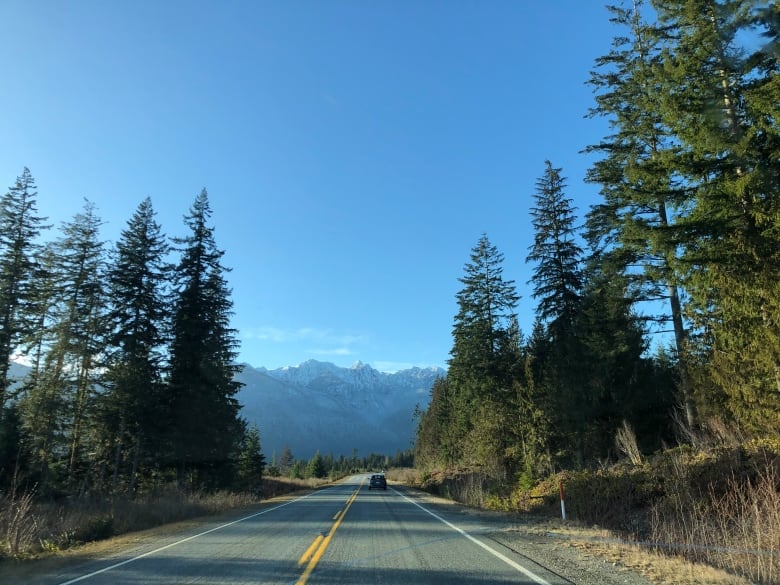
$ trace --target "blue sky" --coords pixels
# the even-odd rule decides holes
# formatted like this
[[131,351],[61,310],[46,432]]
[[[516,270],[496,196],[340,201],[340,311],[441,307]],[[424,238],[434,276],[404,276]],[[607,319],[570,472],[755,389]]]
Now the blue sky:
[[515,280],[521,298],[518,311],[522,328],[529,333],[535,305],[527,282],[532,270],[524,261],[533,236],[529,213],[536,182],[548,158],[569,178],[567,191],[582,215],[597,199],[597,187],[582,182],[591,160],[579,151],[606,135],[606,122],[584,117],[594,100],[586,81],[595,58],[608,52],[615,31],[600,0],[472,0],[80,1],[4,0],[0,5],[0,70],[4,79],[0,102],[0,188],[7,189],[27,165],[38,183],[38,210],[57,226],[81,210],[87,197],[105,222],[103,237],[113,243],[143,198],[150,196],[166,235],[185,235],[182,218],[203,186],[209,191],[217,243],[225,252],[243,361],[270,369],[314,359],[347,366],[359,360],[386,372],[412,366],[445,365],[449,355],[456,292],[472,247],[484,232],[504,255],[504,277]]

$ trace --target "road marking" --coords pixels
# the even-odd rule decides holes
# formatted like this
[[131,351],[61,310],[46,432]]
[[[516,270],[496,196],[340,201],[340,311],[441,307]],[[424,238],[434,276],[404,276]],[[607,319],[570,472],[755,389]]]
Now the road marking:
[[345,517],[350,507],[357,497],[365,480],[363,480],[347,501],[346,506],[340,514],[337,514],[338,518],[334,523],[329,532],[324,538],[318,537],[309,549],[315,549],[314,544],[321,539],[306,568],[296,583],[296,585],[305,585],[330,543],[335,533]]
[[322,535],[318,535],[317,537],[306,551],[301,557],[298,562],[299,567],[300,566],[307,562],[311,557],[315,550],[325,537]]
[[397,490],[393,489],[395,493],[452,529],[459,533],[511,567],[520,572],[539,585],[551,585],[548,581],[537,575],[493,548],[472,536],[462,529],[456,526],[430,510],[429,510]]
[[321,492],[313,492],[306,495],[273,507],[227,523],[221,525],[205,531],[185,538],[142,554],[89,573],[58,584],[59,585],[71,585],[85,580],[155,554],[189,541],[233,525],[271,512],[300,501]]
[[333,516],[332,520],[334,521],[338,519],[338,518],[342,513],[342,511],[340,510]]

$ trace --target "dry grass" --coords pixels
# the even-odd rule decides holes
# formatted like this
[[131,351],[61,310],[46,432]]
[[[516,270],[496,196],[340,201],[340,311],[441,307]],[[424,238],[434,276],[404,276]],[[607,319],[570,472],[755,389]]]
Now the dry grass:
[[705,563],[744,576],[754,582],[771,584],[780,582],[780,473],[774,465],[768,464],[747,479],[732,475],[726,479],[723,486],[709,485],[706,493],[697,494],[683,488],[652,508],[652,539],[671,548],[674,553],[681,554],[692,561]]
[[260,498],[252,494],[227,492],[203,493],[183,493],[171,487],[146,496],[133,499],[126,498],[65,500],[58,503],[35,501],[33,492],[19,493],[13,492],[0,499],[0,561],[4,557],[17,559],[67,550],[84,544],[183,520],[211,515],[256,504],[262,499],[267,499],[299,490],[312,489],[325,484],[327,480],[296,480],[284,478],[264,478]]
[[[780,445],[759,441],[697,449],[690,447],[678,447],[643,460],[636,456],[633,461],[606,469],[565,472],[549,477],[530,489],[519,484],[502,493],[478,474],[465,472],[427,473],[420,486],[431,492],[470,505],[533,517],[560,518],[558,486],[562,480],[565,486],[568,526],[592,527],[596,525],[606,531],[597,537],[578,530],[562,540],[575,546],[613,558],[614,562],[639,570],[659,583],[741,585],[748,583],[774,585],[780,584]],[[631,434],[627,432],[621,439],[626,450],[633,451]]]
[[616,567],[624,567],[643,575],[649,580],[660,585],[753,585],[748,579],[731,574],[726,571],[705,564],[691,562],[678,557],[672,557],[655,552],[649,547],[617,539],[612,532],[599,529],[591,529],[568,525],[545,528],[545,534],[556,536],[568,545],[584,553],[608,560]]

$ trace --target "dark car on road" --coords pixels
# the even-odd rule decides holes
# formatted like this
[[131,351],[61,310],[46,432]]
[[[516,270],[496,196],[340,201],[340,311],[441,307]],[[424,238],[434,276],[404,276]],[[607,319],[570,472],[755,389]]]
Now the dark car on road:
[[373,474],[370,479],[368,489],[380,489],[387,490],[387,485],[385,475],[381,474]]

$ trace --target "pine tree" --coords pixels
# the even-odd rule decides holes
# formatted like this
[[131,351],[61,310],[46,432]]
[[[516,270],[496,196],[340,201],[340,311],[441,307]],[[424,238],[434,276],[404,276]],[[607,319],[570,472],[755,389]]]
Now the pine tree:
[[234,379],[240,368],[235,362],[238,344],[235,330],[230,327],[232,304],[224,273],[228,270],[220,263],[224,253],[216,248],[212,227],[208,225],[211,212],[205,188],[196,199],[185,221],[191,233],[187,237],[176,239],[182,255],[175,272],[176,296],[172,327],[172,342],[170,356],[170,375],[166,405],[170,431],[169,439],[170,453],[177,468],[180,485],[184,485],[188,473],[194,474],[193,478],[209,486],[223,485],[229,478],[230,458],[242,436],[242,427],[238,414],[240,406],[234,396],[242,384]]
[[112,490],[117,491],[121,464],[125,461],[130,462],[128,490],[132,493],[140,462],[144,454],[152,458],[159,449],[161,430],[158,419],[162,406],[163,376],[166,356],[165,349],[170,319],[166,296],[170,270],[165,260],[169,247],[155,218],[151,201],[148,197],[141,203],[123,231],[116,246],[114,260],[108,277],[111,308],[111,334],[107,378],[109,390],[102,402],[107,444],[114,444],[113,457]]
[[262,452],[260,431],[257,425],[253,425],[245,431],[243,439],[240,446],[236,467],[236,478],[235,487],[240,490],[259,494],[265,465],[265,458]]
[[581,307],[583,280],[581,265],[582,250],[575,240],[574,211],[571,200],[564,194],[565,182],[560,170],[546,160],[545,174],[538,180],[534,206],[531,213],[535,236],[526,261],[535,263],[532,279],[534,290],[533,297],[538,299],[537,318],[545,328],[550,344],[549,360],[542,365],[544,381],[549,396],[550,418],[557,422],[557,430],[564,436],[573,437],[578,463],[583,464],[585,453],[585,431],[592,416],[591,399],[583,382],[584,349],[577,333],[576,323]]
[[465,275],[459,279],[464,286],[456,295],[459,310],[454,319],[452,348],[447,379],[448,396],[445,449],[454,460],[494,467],[501,473],[511,465],[507,452],[509,438],[504,434],[500,434],[496,443],[496,429],[501,427],[507,412],[512,410],[512,368],[516,353],[515,343],[519,334],[513,312],[519,299],[513,281],[503,279],[503,254],[483,235],[471,252],[471,262],[464,267]]
[[439,465],[447,467],[453,467],[461,450],[457,430],[452,393],[446,378],[439,378],[433,384],[427,409],[425,411],[417,410],[418,423],[415,444],[415,464],[422,468],[433,468]]
[[540,320],[548,325],[554,335],[570,335],[578,309],[583,278],[580,266],[583,252],[575,240],[574,211],[571,200],[565,196],[565,180],[560,173],[561,169],[553,167],[550,161],[546,161],[545,173],[537,182],[535,205],[531,210],[532,222],[535,231],[534,240],[526,261],[536,263],[532,280],[534,287],[533,297],[538,299],[537,315]]
[[692,317],[703,335],[698,339],[710,350],[713,377],[729,398],[727,407],[745,429],[775,434],[780,426],[780,323],[777,316],[780,312],[780,221],[780,182],[777,171],[777,155],[780,136],[777,127],[777,55],[771,53],[771,46],[747,53],[740,43],[755,24],[764,25],[768,35],[776,34],[776,7],[762,7],[748,0],[689,0],[673,2],[659,0],[654,3],[661,23],[676,34],[666,48],[663,72],[670,88],[662,105],[664,121],[677,135],[683,147],[674,161],[675,169],[696,201],[687,219],[687,238],[683,239],[685,268],[682,278],[691,299]]
[[506,372],[497,371],[498,358],[509,334],[513,312],[519,299],[513,281],[503,279],[503,254],[483,235],[471,252],[471,262],[464,266],[465,275],[458,280],[465,286],[456,294],[459,309],[454,321],[453,332],[453,346],[449,363],[451,376],[456,379],[506,379]]
[[25,424],[33,440],[38,464],[45,477],[51,464],[55,462],[72,487],[83,478],[89,466],[84,443],[94,445],[94,407],[106,344],[106,301],[103,290],[106,261],[98,230],[103,223],[96,214],[94,205],[87,201],[83,211],[62,226],[62,236],[51,246],[51,277],[56,284],[47,335],[49,339],[42,372],[23,400],[23,407]]
[[326,474],[326,469],[324,464],[323,457],[318,450],[313,457],[309,461],[307,465],[306,472],[307,477],[316,478],[323,478]]
[[282,475],[288,475],[295,459],[288,445],[285,445],[279,460],[279,465],[278,463],[279,470]]
[[[678,271],[679,261],[679,241],[684,228],[680,225],[689,211],[692,198],[691,192],[680,182],[672,162],[679,156],[680,142],[664,119],[662,108],[663,96],[671,90],[662,72],[664,60],[663,45],[669,38],[669,31],[643,20],[644,2],[636,0],[632,9],[609,7],[613,22],[627,32],[616,36],[610,53],[598,59],[589,81],[596,91],[596,104],[589,115],[607,117],[614,132],[599,143],[586,148],[588,152],[602,153],[604,158],[594,163],[587,176],[588,181],[600,184],[604,202],[593,207],[587,217],[588,239],[601,264],[611,264],[615,272],[624,274],[628,280],[627,295],[651,311],[649,321],[659,323],[672,322],[679,369],[681,398],[688,426],[694,426],[696,411],[686,365],[686,343],[688,332],[684,322]],[[653,308],[658,300],[666,300],[669,308],[660,314],[652,314]]]
[[35,183],[29,169],[25,167],[15,183],[0,200],[0,424],[2,424],[3,413],[10,381],[8,377],[9,361],[24,339],[31,333],[35,325],[30,315],[35,295],[34,281],[41,247],[37,240],[42,230],[48,227],[42,223],[46,220],[37,214],[36,200],[37,194]]

